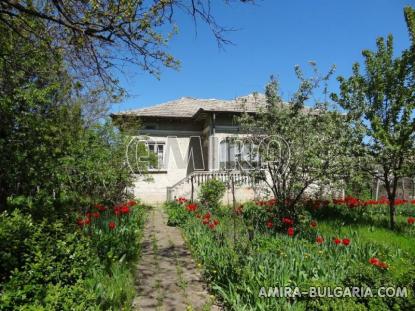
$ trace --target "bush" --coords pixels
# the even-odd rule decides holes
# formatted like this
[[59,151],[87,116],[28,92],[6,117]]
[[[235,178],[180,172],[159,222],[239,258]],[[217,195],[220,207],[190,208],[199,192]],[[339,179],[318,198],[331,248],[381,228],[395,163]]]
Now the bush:
[[[131,201],[117,205],[112,210],[99,205],[78,221],[79,230],[72,224],[68,226],[62,221],[51,222],[47,218],[41,222],[35,222],[30,215],[25,215],[17,208],[10,214],[6,212],[0,215],[0,265],[2,279],[0,283],[0,310],[119,310],[128,308],[135,292],[131,261],[137,258],[145,208]],[[101,208],[101,213],[96,211]],[[76,215],[70,215],[73,219]]]
[[[28,232],[20,229],[16,230],[19,234],[27,234],[24,238],[18,234],[10,245],[15,245],[19,242],[20,248],[18,254],[19,261],[9,260],[7,269],[11,269],[9,278],[2,286],[3,293],[0,297],[0,310],[13,310],[30,306],[40,306],[36,309],[43,307],[47,310],[53,309],[66,310],[75,309],[80,310],[89,305],[93,305],[95,297],[92,291],[82,281],[89,275],[90,270],[100,266],[93,247],[89,241],[76,232],[67,232],[67,227],[62,223],[58,222],[50,224],[45,222],[38,224],[32,224],[29,216],[19,216],[19,212],[15,211],[11,217],[3,216],[2,228],[13,227],[18,219],[25,220],[24,226],[30,224]],[[2,248],[3,257],[7,256],[7,247],[5,252]]]
[[354,272],[347,276],[343,282],[345,286],[369,287],[373,289],[377,289],[381,287],[388,287],[401,288],[406,287],[407,289],[408,297],[363,297],[358,300],[362,303],[367,306],[369,310],[415,310],[414,284],[415,284],[414,268],[412,268],[403,276],[395,277],[390,273],[379,273],[376,268],[370,267],[366,265],[360,265]]
[[178,199],[178,200],[165,203],[165,209],[167,213],[168,217],[168,222],[166,223],[170,226],[180,226],[185,223],[189,215],[184,211],[185,207],[189,203],[186,199],[182,198]]
[[224,194],[226,189],[224,184],[222,181],[215,179],[210,179],[201,185],[199,193],[199,199],[202,204],[211,209],[215,209],[219,207],[220,203],[221,200]]
[[0,214],[0,283],[7,279],[11,271],[19,268],[24,265],[24,255],[27,254],[32,246],[24,241],[26,240],[34,235],[35,229],[30,216],[23,215],[18,209],[9,214],[6,212]]

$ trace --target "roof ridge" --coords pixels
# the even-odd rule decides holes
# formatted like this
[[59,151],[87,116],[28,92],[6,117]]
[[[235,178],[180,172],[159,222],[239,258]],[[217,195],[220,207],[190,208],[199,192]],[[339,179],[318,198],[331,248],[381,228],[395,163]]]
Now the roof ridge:
[[[222,99],[208,98],[210,99],[187,97],[182,97],[152,106],[128,110],[116,113],[113,115],[126,115],[162,117],[178,117],[191,118],[201,109],[208,111],[241,112],[243,108],[240,100],[247,99],[244,103],[246,105],[251,106],[249,111],[256,111],[256,105],[261,104],[261,100],[265,96],[255,96],[261,93],[250,93],[250,94],[232,99]],[[250,98],[261,99],[252,101]]]

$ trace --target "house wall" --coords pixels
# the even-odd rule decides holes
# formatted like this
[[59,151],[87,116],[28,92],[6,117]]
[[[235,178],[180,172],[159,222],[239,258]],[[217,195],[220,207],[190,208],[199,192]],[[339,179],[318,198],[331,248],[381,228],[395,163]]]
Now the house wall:
[[[212,121],[210,117],[194,122],[183,120],[146,120],[143,124],[143,130],[140,131],[140,135],[145,135],[148,140],[156,142],[164,142],[166,147],[165,154],[165,164],[166,170],[159,172],[151,172],[145,176],[136,175],[136,179],[132,190],[135,196],[139,198],[145,203],[156,204],[164,202],[167,196],[167,187],[171,187],[183,179],[195,170],[214,170],[219,168],[219,148],[218,143],[223,139],[229,136],[235,136],[237,128],[232,123],[233,117],[229,115],[217,115],[215,122],[216,128],[214,137],[212,134]],[[253,190],[247,187],[236,188],[236,200],[242,202],[253,198]],[[171,197],[184,195],[190,197],[191,188],[189,184],[177,188]],[[232,195],[228,190],[223,199],[224,204],[232,203]],[[191,156],[189,162],[189,147],[193,148],[193,159]],[[195,199],[197,195],[198,189],[195,189]],[[198,152],[201,145],[202,153]],[[196,138],[200,136],[200,140]],[[195,163],[197,167],[192,164]]]
[[166,195],[167,187],[171,186],[187,176],[189,168],[188,165],[188,152],[190,140],[190,137],[183,137],[169,138],[165,136],[154,136],[148,136],[149,140],[160,142],[165,142],[166,150],[164,155],[166,170],[158,172],[149,172],[148,176],[138,176],[135,182],[133,191],[135,196],[147,203],[160,203],[165,201]]
[[[171,186],[187,176],[188,172],[195,169],[193,166],[189,167],[188,155],[189,149],[189,143],[195,145],[197,142],[190,137],[200,135],[201,125],[185,119],[150,119],[142,120],[142,128],[139,133],[140,139],[144,138],[149,141],[164,142],[165,146],[164,157],[164,167],[167,169],[156,172],[149,172],[144,176],[136,175],[136,180],[134,183],[132,191],[136,197],[140,198],[143,202],[154,204],[161,203],[166,200],[166,195],[167,187]],[[195,153],[195,163],[201,161],[199,155]]]

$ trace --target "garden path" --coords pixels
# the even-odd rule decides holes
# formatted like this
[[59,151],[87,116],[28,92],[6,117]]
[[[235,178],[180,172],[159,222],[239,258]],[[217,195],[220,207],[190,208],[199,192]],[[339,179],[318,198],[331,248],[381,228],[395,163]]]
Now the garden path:
[[161,207],[155,207],[149,212],[149,216],[144,231],[141,259],[136,273],[137,287],[137,295],[133,302],[133,310],[152,311],[156,310],[165,311],[206,310],[216,311],[221,309],[214,304],[214,297],[209,295],[189,251],[186,246],[179,228],[167,226],[167,217]]

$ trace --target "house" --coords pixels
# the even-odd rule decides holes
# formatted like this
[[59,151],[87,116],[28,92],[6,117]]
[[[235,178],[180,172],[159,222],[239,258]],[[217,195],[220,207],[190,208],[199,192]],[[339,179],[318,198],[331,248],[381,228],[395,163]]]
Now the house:
[[[237,187],[237,197],[239,201],[253,198],[252,182],[246,174],[241,174],[239,168],[250,161],[255,162],[251,153],[240,149],[231,139],[239,136],[239,128],[234,118],[244,112],[255,113],[258,108],[265,105],[266,100],[264,95],[255,93],[232,100],[206,99],[197,99],[189,97],[185,97],[165,103],[146,108],[115,113],[110,116],[117,122],[124,122],[128,124],[140,124],[137,134],[132,136],[129,148],[133,148],[138,143],[144,143],[147,147],[149,152],[157,157],[156,165],[148,164],[148,174],[144,176],[136,172],[137,178],[134,185],[134,194],[149,203],[157,203],[180,196],[192,197],[197,195],[197,188],[202,182],[211,178],[218,178],[226,182],[233,180]],[[145,159],[127,159],[131,168],[135,167],[133,162],[146,160]],[[228,191],[224,200],[228,202],[232,199]]]

